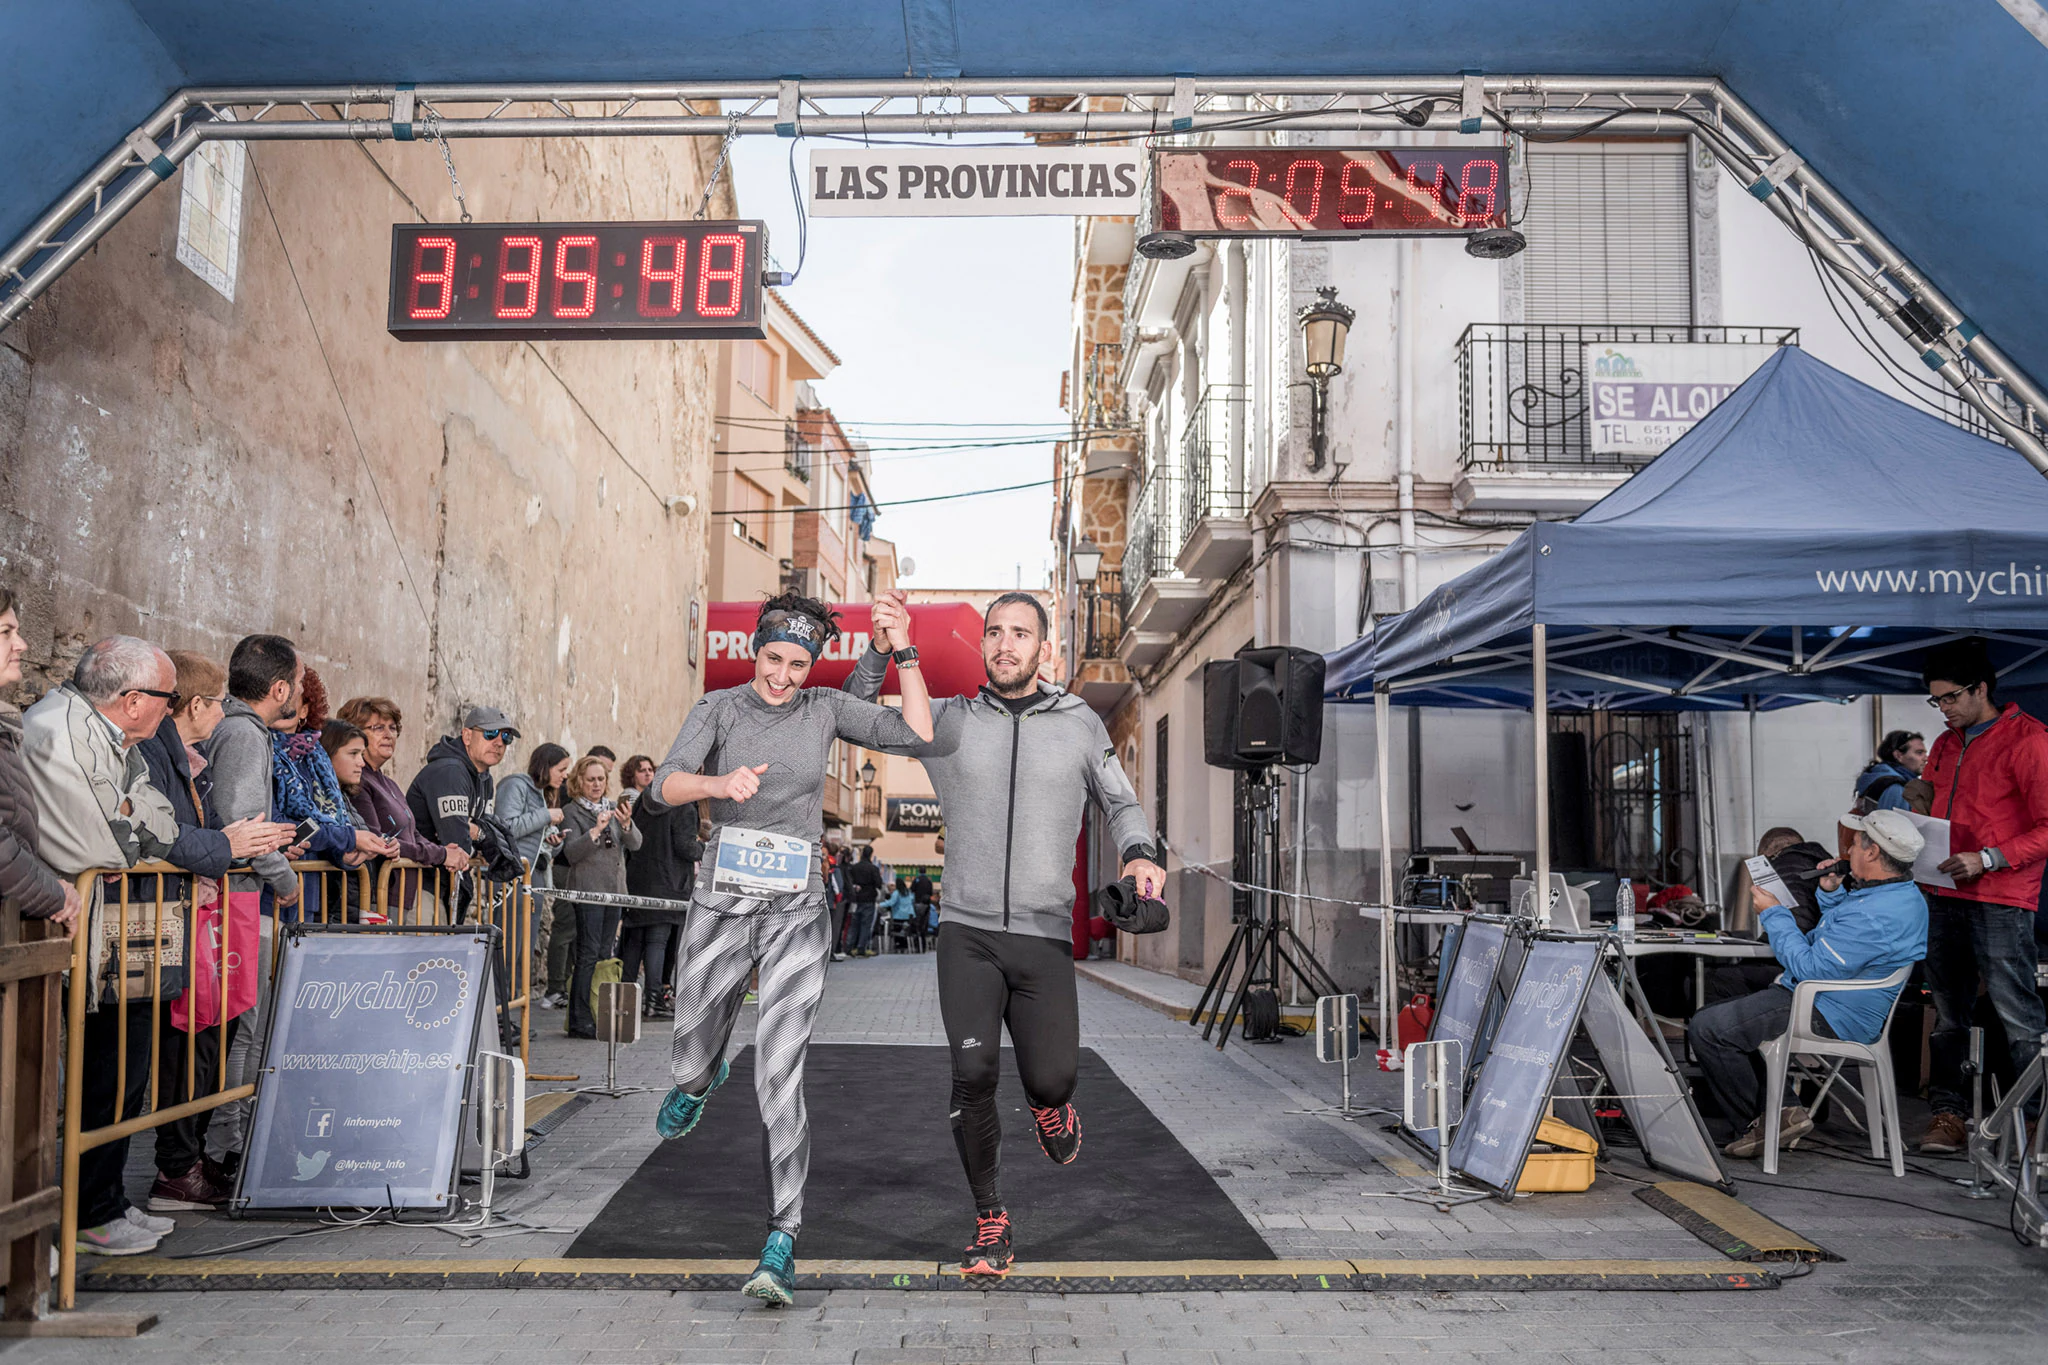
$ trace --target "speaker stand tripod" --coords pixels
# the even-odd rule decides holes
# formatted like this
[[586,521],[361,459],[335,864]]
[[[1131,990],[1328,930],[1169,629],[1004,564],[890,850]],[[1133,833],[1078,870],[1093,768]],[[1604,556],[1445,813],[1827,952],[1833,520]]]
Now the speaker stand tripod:
[[[1283,917],[1272,884],[1278,865],[1277,790],[1270,765],[1256,770],[1247,778],[1245,857],[1239,860],[1245,882],[1261,890],[1249,891],[1246,918],[1238,924],[1189,1021],[1202,1024],[1205,1042],[1222,1026],[1215,1044],[1220,1051],[1243,1016],[1248,995],[1254,987],[1265,986],[1279,999],[1283,964],[1312,995],[1342,994],[1332,977]],[[1241,957],[1244,975],[1233,993],[1229,983]],[[1228,993],[1231,1005],[1220,1017],[1211,1013],[1212,1004],[1220,1006]]]

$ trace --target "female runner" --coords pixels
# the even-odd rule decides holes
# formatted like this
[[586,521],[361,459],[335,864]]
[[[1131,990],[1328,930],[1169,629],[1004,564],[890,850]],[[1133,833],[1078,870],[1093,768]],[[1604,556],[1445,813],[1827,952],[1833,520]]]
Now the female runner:
[[[675,988],[674,1083],[656,1118],[663,1139],[679,1138],[696,1126],[710,1093],[729,1075],[725,1053],[753,974],[758,973],[759,1013],[755,1044],[755,1085],[766,1134],[764,1151],[774,1207],[766,1246],[743,1292],[776,1307],[794,1302],[793,1240],[799,1229],[810,1146],[801,1077],[825,978],[831,925],[822,880],[823,784],[834,739],[871,749],[931,740],[931,703],[915,659],[896,651],[903,705],[901,713],[832,689],[807,689],[802,685],[825,644],[837,631],[837,617],[822,603],[790,592],[763,604],[754,638],[756,677],[746,685],[709,693],[696,704],[642,800],[654,809],[708,799],[713,827],[695,887]],[[893,602],[877,603],[878,624],[904,639],[909,615]]]

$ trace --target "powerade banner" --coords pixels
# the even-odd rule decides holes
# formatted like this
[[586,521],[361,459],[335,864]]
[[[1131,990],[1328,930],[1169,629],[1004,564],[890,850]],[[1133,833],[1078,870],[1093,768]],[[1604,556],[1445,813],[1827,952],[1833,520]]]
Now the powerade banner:
[[940,802],[936,796],[888,797],[885,830],[893,832],[935,834],[944,831],[944,820]]
[[483,932],[425,934],[409,931],[299,932],[287,935],[275,985],[274,1008],[237,1208],[380,1207],[450,1209],[464,1101],[476,1046],[477,1022],[491,989],[489,939]]

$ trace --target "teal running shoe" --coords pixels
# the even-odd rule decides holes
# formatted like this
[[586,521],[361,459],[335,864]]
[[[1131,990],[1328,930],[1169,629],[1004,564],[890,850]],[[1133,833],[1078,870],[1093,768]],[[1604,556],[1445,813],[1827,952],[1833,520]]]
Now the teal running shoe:
[[743,1294],[760,1300],[770,1307],[790,1306],[794,1301],[794,1281],[795,1269],[792,1237],[778,1229],[770,1233],[756,1269],[742,1289]]
[[709,1095],[725,1082],[729,1074],[729,1064],[722,1059],[710,1084],[701,1095],[692,1095],[684,1091],[680,1086],[673,1088],[665,1098],[657,1114],[655,1125],[659,1136],[666,1140],[672,1140],[688,1134],[700,1119]]

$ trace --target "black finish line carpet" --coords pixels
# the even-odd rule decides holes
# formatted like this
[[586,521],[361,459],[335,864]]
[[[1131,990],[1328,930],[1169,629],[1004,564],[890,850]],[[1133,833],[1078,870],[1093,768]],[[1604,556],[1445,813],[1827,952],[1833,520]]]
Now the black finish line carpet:
[[[1074,1163],[1055,1167],[1039,1149],[1011,1054],[1005,1049],[998,1103],[1004,1126],[1003,1193],[1014,1223],[1018,1258],[1033,1261],[1272,1260],[1274,1255],[1209,1174],[1092,1050],[1082,1049],[1075,1102],[1083,1124],[1083,1148]],[[809,1049],[805,1086],[813,1146],[798,1259],[953,1259],[971,1237],[973,1209],[947,1120],[950,1079],[948,1050],[937,1046],[820,1044]],[[752,1071],[754,1051],[747,1048],[692,1134],[658,1147],[569,1248],[568,1258],[754,1258],[763,1242],[770,1208]]]

